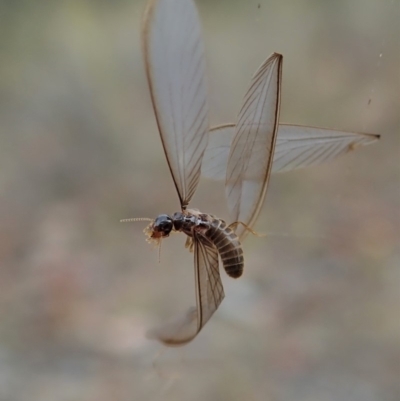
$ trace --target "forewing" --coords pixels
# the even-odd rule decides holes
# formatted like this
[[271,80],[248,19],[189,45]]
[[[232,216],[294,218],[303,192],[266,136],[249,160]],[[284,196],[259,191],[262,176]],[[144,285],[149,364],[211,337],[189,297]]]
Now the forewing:
[[208,135],[208,109],[205,76],[205,63],[203,42],[201,36],[201,28],[198,15],[193,1],[187,0],[150,0],[145,15],[143,25],[143,47],[146,71],[159,130],[165,153],[182,206],[186,206],[195,192],[199,179],[203,154],[207,145]]
[[[253,77],[250,87],[245,96],[243,105],[239,113],[235,136],[232,143],[228,160],[225,187],[228,206],[234,221],[240,221],[251,227],[255,222],[264,199],[271,169],[279,118],[280,95],[282,60],[282,56],[275,53],[262,64]],[[239,236],[244,237],[245,230],[239,225],[237,232]]]
[[[380,136],[372,134],[348,132],[329,129],[296,125],[279,124],[272,168],[272,173],[289,171],[306,167],[313,166],[332,161],[338,157],[353,151],[362,146],[371,144],[379,140]],[[233,137],[235,133],[235,124],[227,124],[211,128],[208,145],[203,160],[202,175],[207,178],[217,180],[225,179],[228,158]]]
[[195,275],[196,297],[196,307],[191,307],[185,315],[159,328],[152,330],[148,333],[148,337],[156,339],[169,346],[177,346],[185,344],[189,342],[195,337],[217,309],[224,297],[224,293],[222,283],[220,278],[218,262],[218,253],[214,245],[209,242],[202,236],[195,234],[194,240],[194,255]]

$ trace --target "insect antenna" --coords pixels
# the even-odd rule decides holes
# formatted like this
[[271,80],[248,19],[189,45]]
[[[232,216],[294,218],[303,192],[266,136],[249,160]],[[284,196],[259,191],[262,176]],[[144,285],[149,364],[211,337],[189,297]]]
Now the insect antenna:
[[127,219],[122,219],[119,221],[124,223],[127,222],[147,221],[153,222],[154,220],[155,219],[147,218],[129,218]]
[[158,249],[158,261],[160,265],[161,262],[161,250],[162,242],[160,239]]
[[143,231],[145,234],[147,238],[146,239],[147,242],[154,245],[159,245],[161,241],[161,238],[156,237],[155,239],[153,236],[153,225],[155,220],[150,218],[142,217],[138,218],[133,218],[123,219],[119,221],[122,222],[137,222],[146,221],[151,222],[144,229]]

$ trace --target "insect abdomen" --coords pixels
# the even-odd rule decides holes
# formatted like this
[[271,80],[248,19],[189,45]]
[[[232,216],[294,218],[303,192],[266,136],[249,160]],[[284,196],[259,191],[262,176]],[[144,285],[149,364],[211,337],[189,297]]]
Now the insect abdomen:
[[232,229],[228,227],[224,221],[216,219],[211,222],[211,226],[205,236],[216,246],[222,261],[225,270],[228,275],[234,278],[237,278],[241,276],[243,272],[244,262],[242,247],[238,237]]

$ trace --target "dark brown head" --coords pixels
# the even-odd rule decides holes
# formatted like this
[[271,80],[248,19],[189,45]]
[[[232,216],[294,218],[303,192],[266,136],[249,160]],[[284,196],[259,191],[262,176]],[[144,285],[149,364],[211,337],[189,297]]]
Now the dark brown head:
[[170,216],[165,214],[160,214],[155,220],[151,227],[152,232],[151,237],[155,239],[168,237],[173,228],[173,220]]
[[168,237],[174,226],[173,222],[173,218],[165,214],[160,214],[156,219],[144,218],[136,218],[124,219],[120,221],[123,222],[144,221],[148,221],[151,223],[143,230],[147,238],[147,242],[152,244],[159,245],[162,239]]

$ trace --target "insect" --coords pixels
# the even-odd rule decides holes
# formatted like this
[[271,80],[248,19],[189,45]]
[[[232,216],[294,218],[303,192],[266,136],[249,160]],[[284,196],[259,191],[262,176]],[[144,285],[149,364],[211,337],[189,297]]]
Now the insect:
[[[219,273],[219,258],[228,275],[235,278],[242,276],[244,264],[241,242],[247,233],[251,232],[265,197],[270,174],[274,167],[281,171],[318,163],[336,157],[353,143],[363,143],[373,138],[346,133],[296,126],[278,126],[279,118],[282,69],[282,55],[274,53],[261,65],[254,75],[245,97],[235,125],[225,125],[209,130],[204,48],[201,36],[201,28],[196,8],[192,0],[149,0],[144,17],[142,36],[145,65],[153,106],[164,151],[180,202],[180,210],[173,215],[161,214],[156,219],[144,218],[126,219],[122,221],[150,221],[144,231],[150,243],[158,244],[172,232],[182,232],[187,235],[186,247],[194,253],[196,305],[178,320],[151,331],[149,336],[171,346],[184,344],[190,341],[197,335],[217,309],[225,296]],[[228,206],[233,219],[231,225],[209,214],[188,208],[197,187],[201,174],[217,179],[224,178]],[[299,142],[306,143],[307,152],[296,151]],[[334,150],[326,151],[328,142],[334,146]],[[278,136],[277,150],[282,151],[273,153]],[[284,152],[283,161],[276,156]]]

